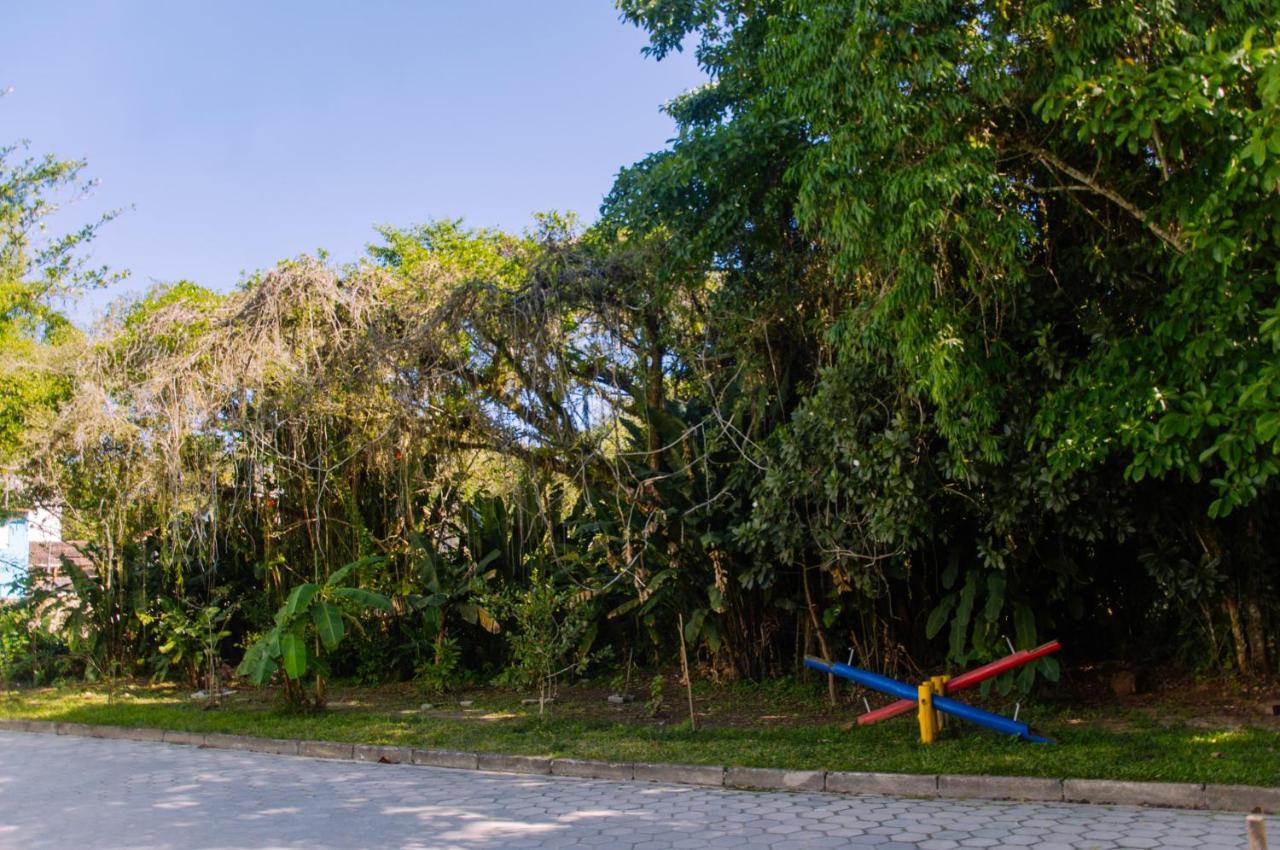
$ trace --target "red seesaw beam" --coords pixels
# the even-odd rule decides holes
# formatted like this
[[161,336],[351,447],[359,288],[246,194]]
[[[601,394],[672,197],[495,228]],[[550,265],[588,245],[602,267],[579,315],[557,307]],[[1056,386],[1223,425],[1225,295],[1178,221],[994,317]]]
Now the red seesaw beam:
[[[945,689],[947,694],[973,687],[983,681],[1057,651],[1061,648],[1061,644],[1055,640],[1030,650],[1021,650],[998,660],[958,675],[946,682]],[[916,703],[911,700],[902,699],[862,715],[858,719],[858,725],[869,725],[916,709]]]

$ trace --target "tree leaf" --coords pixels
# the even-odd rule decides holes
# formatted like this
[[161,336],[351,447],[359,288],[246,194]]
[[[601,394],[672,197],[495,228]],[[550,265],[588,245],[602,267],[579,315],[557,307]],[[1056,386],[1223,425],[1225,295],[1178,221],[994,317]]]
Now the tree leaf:
[[361,588],[353,588],[342,587],[333,589],[333,595],[350,601],[367,608],[375,608],[389,612],[392,608],[391,600],[382,594]]
[[1006,576],[1003,572],[991,572],[987,578],[987,597],[983,612],[983,619],[993,623],[999,618],[1005,600]]
[[1060,678],[1060,666],[1058,660],[1050,656],[1040,658],[1038,663],[1040,672],[1048,682],[1057,682]]
[[307,650],[305,638],[294,632],[286,632],[280,636],[280,647],[283,665],[286,673],[292,680],[300,680],[307,672]]
[[385,562],[385,557],[378,555],[364,557],[345,565],[330,575],[326,581],[326,586],[333,587],[342,583],[353,571],[357,571],[366,567]]
[[715,584],[710,584],[707,589],[709,603],[712,610],[717,613],[724,613],[727,607],[723,595],[719,589]]
[[1015,639],[1018,648],[1028,649],[1034,646],[1036,639],[1036,630],[1034,613],[1030,607],[1024,604],[1020,604],[1015,607],[1014,615]]
[[497,634],[501,632],[501,624],[492,616],[488,610],[481,606],[476,606],[475,611],[476,617],[481,627],[491,634]]
[[1017,671],[1016,676],[1016,683],[1019,690],[1024,693],[1029,692],[1034,684],[1037,672],[1038,666],[1034,664],[1030,664]]
[[701,608],[694,611],[692,615],[684,622],[684,638],[687,643],[696,644],[701,633],[703,621],[707,610]]
[[606,615],[608,619],[614,619],[628,613],[643,603],[644,599],[638,596],[626,600],[610,611]]
[[255,685],[263,685],[270,679],[278,667],[272,652],[270,636],[264,636],[248,648],[241,663],[237,669],[238,675],[245,676]]
[[295,587],[290,593],[282,610],[286,620],[291,620],[300,614],[305,613],[320,588],[319,584],[307,583]]
[[960,564],[960,552],[958,548],[953,548],[949,554],[948,563],[943,572],[941,578],[942,584],[944,589],[949,590],[953,588],[959,572]]
[[948,617],[956,602],[956,594],[952,593],[945,596],[930,614],[926,624],[926,636],[930,639],[934,638],[941,630],[946,623]]
[[344,637],[344,626],[340,608],[326,601],[320,601],[311,608],[311,615],[321,642],[325,649],[331,651],[335,649]]
[[969,573],[964,585],[960,592],[959,599],[955,614],[952,619],[949,640],[949,653],[952,658],[959,661],[964,659],[965,641],[974,604],[977,588],[977,571],[973,570]]

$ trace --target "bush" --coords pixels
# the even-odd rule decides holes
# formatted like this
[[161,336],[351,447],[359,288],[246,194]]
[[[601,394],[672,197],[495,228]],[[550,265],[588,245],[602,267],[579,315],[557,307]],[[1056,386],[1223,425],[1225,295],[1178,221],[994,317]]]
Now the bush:
[[58,678],[73,671],[66,645],[45,629],[33,614],[32,602],[24,599],[16,602],[0,602],[0,687],[19,682],[37,684]]
[[528,586],[489,597],[485,605],[504,619],[513,620],[513,627],[507,630],[507,642],[512,654],[514,678],[518,683],[537,687],[540,714],[544,713],[546,703],[555,696],[555,686],[560,676],[571,671],[582,671],[598,655],[586,651],[581,646],[592,624],[586,606],[579,604],[579,593],[558,587],[534,569]]

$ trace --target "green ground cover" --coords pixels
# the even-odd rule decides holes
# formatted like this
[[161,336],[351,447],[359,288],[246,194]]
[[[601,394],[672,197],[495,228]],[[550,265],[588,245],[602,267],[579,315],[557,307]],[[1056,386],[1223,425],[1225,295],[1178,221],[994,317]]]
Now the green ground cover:
[[[1262,724],[1227,722],[1216,727],[1173,709],[1084,708],[1046,704],[1023,707],[1023,717],[1057,741],[1051,745],[1032,745],[1001,738],[982,730],[952,726],[933,747],[919,745],[913,717],[866,728],[848,726],[857,708],[828,709],[810,688],[701,687],[697,696],[701,727],[693,732],[673,708],[668,719],[653,719],[643,704],[609,705],[597,688],[566,689],[547,717],[520,703],[520,694],[493,688],[436,699],[434,708],[422,709],[422,696],[407,688],[335,688],[330,709],[315,715],[282,709],[270,689],[243,691],[218,708],[209,709],[169,687],[136,685],[118,689],[110,701],[104,689],[81,685],[4,692],[0,697],[0,717],[19,718],[267,736],[623,761],[701,763],[806,769],[978,774],[1230,783],[1272,786],[1280,784],[1280,731]],[[465,709],[457,704],[464,698],[474,703]]]

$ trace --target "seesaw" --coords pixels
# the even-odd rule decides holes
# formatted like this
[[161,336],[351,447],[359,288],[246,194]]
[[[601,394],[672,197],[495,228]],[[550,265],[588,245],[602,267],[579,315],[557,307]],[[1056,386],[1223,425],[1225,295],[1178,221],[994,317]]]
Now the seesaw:
[[916,686],[845,664],[806,656],[804,662],[806,666],[899,698],[895,702],[860,716],[859,725],[867,725],[917,709],[922,743],[932,744],[941,725],[940,712],[972,722],[1000,733],[1015,736],[1032,743],[1050,743],[1049,739],[1032,732],[1027,724],[950,699],[945,694],[965,689],[1054,652],[1062,648],[1056,640],[1033,649],[1020,651],[955,677],[936,676]]

